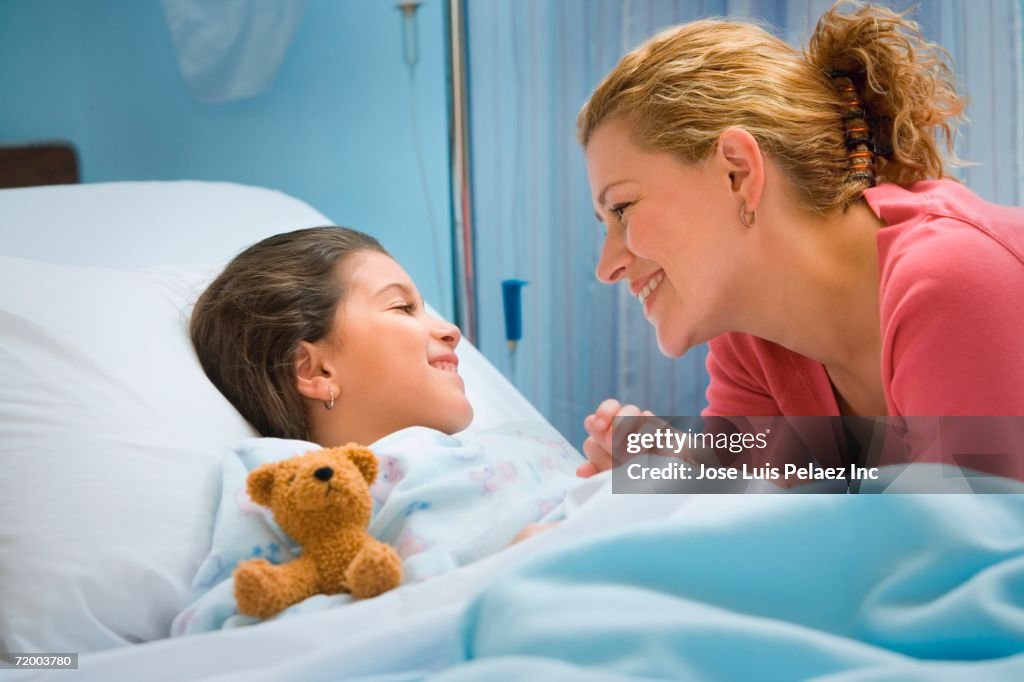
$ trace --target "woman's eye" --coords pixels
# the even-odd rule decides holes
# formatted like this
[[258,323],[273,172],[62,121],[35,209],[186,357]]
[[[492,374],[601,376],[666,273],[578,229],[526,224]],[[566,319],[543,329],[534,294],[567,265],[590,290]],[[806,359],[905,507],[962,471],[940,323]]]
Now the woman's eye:
[[415,313],[417,306],[415,303],[407,303],[407,304],[396,306],[392,309],[401,310],[406,313],[411,315]]
[[613,206],[610,210],[611,213],[615,215],[620,222],[622,221],[624,215],[624,211],[631,205],[627,202],[628,203],[623,203]]

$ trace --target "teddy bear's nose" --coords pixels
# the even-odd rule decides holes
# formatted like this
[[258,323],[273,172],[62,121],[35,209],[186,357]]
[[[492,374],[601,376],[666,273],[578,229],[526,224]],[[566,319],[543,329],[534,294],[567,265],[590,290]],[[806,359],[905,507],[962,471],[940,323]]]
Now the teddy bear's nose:
[[324,482],[328,481],[332,478],[333,474],[333,469],[329,467],[322,467],[315,470],[313,476],[319,480]]

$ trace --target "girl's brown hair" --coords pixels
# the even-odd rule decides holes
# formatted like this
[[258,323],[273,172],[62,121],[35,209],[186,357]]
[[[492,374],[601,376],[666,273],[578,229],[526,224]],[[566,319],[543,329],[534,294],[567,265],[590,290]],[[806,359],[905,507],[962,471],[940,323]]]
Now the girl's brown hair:
[[279,234],[260,241],[235,257],[200,296],[192,311],[189,334],[207,376],[261,435],[284,438],[309,439],[309,431],[302,400],[297,390],[294,357],[300,341],[316,341],[328,335],[334,323],[336,309],[345,296],[344,262],[352,255],[365,250],[388,254],[376,239],[359,231],[338,227],[317,227]]
[[[645,149],[671,152],[687,162],[697,162],[710,156],[722,131],[733,125],[747,130],[783,169],[804,205],[815,214],[827,214],[859,198],[872,179],[851,172],[843,114],[850,110],[829,74],[838,71],[850,74],[860,96],[876,150],[874,180],[901,183],[946,176],[946,165],[959,163],[952,151],[956,122],[962,119],[966,101],[958,94],[946,51],[924,40],[917,25],[906,16],[878,6],[867,6],[841,0],[822,16],[803,54],[756,25],[720,20],[701,20],[663,31],[628,53],[598,86],[578,116],[578,138],[586,146],[598,124],[618,116],[630,125],[634,141]],[[940,135],[945,143],[946,157],[939,143]]]

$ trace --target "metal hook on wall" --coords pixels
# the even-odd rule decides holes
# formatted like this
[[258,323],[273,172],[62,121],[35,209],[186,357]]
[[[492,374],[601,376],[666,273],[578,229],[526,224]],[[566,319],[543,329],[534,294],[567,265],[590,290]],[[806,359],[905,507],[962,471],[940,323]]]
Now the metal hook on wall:
[[410,69],[414,67],[418,61],[417,25],[416,20],[417,11],[423,3],[416,0],[404,0],[395,6],[399,10],[403,13],[403,47],[405,62]]

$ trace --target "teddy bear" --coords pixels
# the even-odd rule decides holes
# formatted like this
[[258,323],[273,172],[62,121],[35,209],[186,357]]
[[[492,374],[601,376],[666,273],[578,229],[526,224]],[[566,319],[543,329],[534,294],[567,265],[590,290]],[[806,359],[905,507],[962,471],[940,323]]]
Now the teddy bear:
[[247,479],[247,492],[254,502],[271,509],[275,520],[282,530],[302,546],[301,557],[277,566],[262,559],[245,560],[234,570],[234,589],[239,613],[266,619],[314,594],[350,593],[357,598],[371,598],[400,585],[402,575],[400,558],[392,548],[372,537],[367,530],[373,512],[370,485],[377,476],[378,464],[374,452],[351,442],[346,446],[315,451],[259,467],[250,472]]

